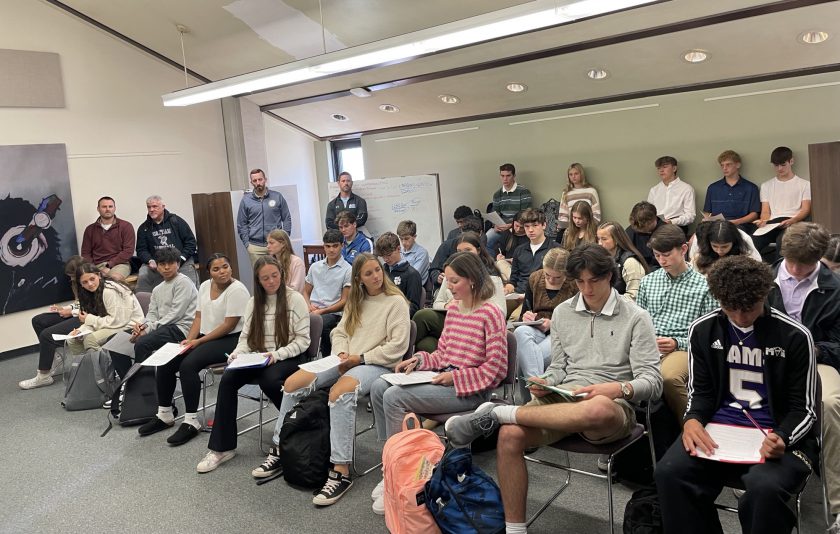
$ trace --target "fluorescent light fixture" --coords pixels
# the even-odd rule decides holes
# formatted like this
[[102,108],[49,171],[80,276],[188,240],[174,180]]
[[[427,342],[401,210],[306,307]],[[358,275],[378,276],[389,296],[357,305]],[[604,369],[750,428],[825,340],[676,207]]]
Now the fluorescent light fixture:
[[290,85],[341,73],[373,68],[379,65],[406,61],[420,56],[442,52],[465,46],[570,22],[578,19],[651,3],[657,0],[577,0],[558,7],[558,0],[536,0],[523,4],[399,36],[306,59],[162,95],[164,106],[183,106]]
[[828,32],[822,31],[807,31],[800,34],[799,39],[802,42],[806,44],[818,44],[828,40],[829,36]]
[[336,113],[331,115],[331,118],[337,121],[341,121],[342,122],[347,121],[350,119],[346,116],[341,114]]
[[372,96],[372,92],[368,88],[364,87],[355,87],[357,88],[352,88],[348,91],[353,95],[360,98],[366,98]]
[[687,62],[692,63],[698,63],[706,61],[710,55],[707,51],[699,49],[694,49],[686,51],[683,55],[683,59]]
[[438,97],[443,103],[448,104],[457,104],[460,100],[457,96],[453,95],[445,94],[443,94],[438,96]]
[[527,91],[527,85],[522,84],[520,83],[514,82],[506,85],[506,89],[511,92],[518,93]]
[[399,107],[389,104],[383,104],[379,106],[379,109],[384,112],[391,113],[395,113],[400,111]]
[[590,69],[587,73],[587,77],[593,80],[602,80],[608,77],[609,75],[608,71],[601,69]]

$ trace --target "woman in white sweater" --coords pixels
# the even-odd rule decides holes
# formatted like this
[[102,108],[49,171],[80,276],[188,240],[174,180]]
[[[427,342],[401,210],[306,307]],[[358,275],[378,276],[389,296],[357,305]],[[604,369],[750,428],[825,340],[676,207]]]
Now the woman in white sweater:
[[236,418],[237,414],[237,391],[245,384],[255,381],[275,405],[279,405],[283,395],[283,381],[297,370],[300,355],[308,349],[310,341],[308,306],[301,294],[286,286],[282,270],[276,259],[270,256],[262,256],[254,264],[254,296],[248,301],[245,311],[245,321],[236,347],[227,359],[232,362],[240,354],[257,352],[268,358],[268,364],[263,367],[230,370],[225,372],[219,386],[214,425],[208,444],[209,452],[196,468],[199,473],[205,473],[213,470],[223,463],[234,457],[237,438]]
[[90,263],[85,263],[78,268],[75,281],[79,292],[80,313],[78,318],[82,326],[78,329],[72,331],[70,335],[80,332],[87,333],[84,337],[71,339],[67,342],[72,354],[81,354],[87,350],[98,349],[112,336],[118,332],[143,322],[144,316],[140,303],[128,287],[121,282],[104,279],[98,268]]
[[[599,196],[597,190],[587,182],[586,175],[583,166],[579,163],[572,163],[567,171],[568,183],[561,196],[561,199],[558,222],[558,228],[564,229],[570,226],[571,218],[570,212],[572,207],[579,201],[583,201],[590,205],[595,223],[598,224],[601,219],[601,212]],[[559,243],[561,238],[559,234],[557,239]]]
[[301,369],[287,380],[274,437],[274,445],[264,463],[251,472],[257,478],[275,475],[281,468],[277,446],[284,417],[296,403],[318,388],[329,386],[331,461],[333,465],[325,485],[313,499],[314,504],[324,506],[333,504],[353,485],[348,471],[352,458],[357,398],[368,394],[374,381],[383,374],[392,372],[408,350],[410,334],[409,306],[407,300],[385,273],[378,258],[368,253],[359,253],[353,263],[350,294],[341,320],[332,333],[332,351],[343,361],[338,367],[316,374]]

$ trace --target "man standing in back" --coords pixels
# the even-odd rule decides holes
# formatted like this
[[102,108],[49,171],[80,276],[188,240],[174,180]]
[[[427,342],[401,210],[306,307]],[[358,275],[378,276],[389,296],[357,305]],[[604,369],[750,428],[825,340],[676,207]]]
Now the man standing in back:
[[499,171],[502,187],[493,194],[492,201],[493,211],[502,218],[505,224],[493,226],[487,233],[487,247],[492,257],[496,257],[498,249],[505,232],[511,228],[515,214],[532,206],[532,196],[530,191],[516,182],[516,171],[514,165],[510,163],[506,163],[500,166]]
[[292,229],[291,215],[285,199],[279,192],[268,189],[266,176],[263,170],[255,169],[250,172],[250,182],[253,189],[245,192],[239,206],[237,218],[237,231],[240,239],[248,251],[252,266],[260,256],[267,255],[267,235],[276,228],[281,228],[291,235]]
[[662,156],[655,161],[655,166],[661,182],[650,189],[647,201],[656,206],[658,215],[665,223],[678,225],[685,232],[689,224],[693,223],[696,215],[695,200],[695,194],[692,186],[682,181],[677,174],[678,168],[677,160],[671,156]]
[[131,272],[129,261],[134,254],[135,244],[135,235],[133,226],[128,222],[117,218],[115,214],[115,202],[113,198],[105,196],[98,199],[97,208],[100,217],[85,229],[82,242],[81,256],[98,266],[103,275],[115,280],[124,280]]
[[325,222],[327,229],[338,229],[338,225],[335,219],[337,214],[341,211],[347,210],[353,212],[356,217],[357,225],[362,231],[368,217],[367,207],[365,199],[352,192],[353,181],[351,174],[345,171],[340,173],[338,180],[339,188],[340,192],[335,198],[331,200],[327,206]]
[[707,189],[703,210],[704,219],[720,215],[750,234],[754,229],[753,221],[757,220],[761,209],[759,191],[756,185],[740,175],[741,161],[739,154],[731,150],[727,150],[718,155],[718,162],[723,173],[723,178],[709,185]]

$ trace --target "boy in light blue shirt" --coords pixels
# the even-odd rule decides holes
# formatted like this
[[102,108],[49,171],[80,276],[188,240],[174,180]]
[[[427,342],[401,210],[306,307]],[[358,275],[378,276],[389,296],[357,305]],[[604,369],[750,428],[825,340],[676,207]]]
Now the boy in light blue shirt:
[[421,282],[424,286],[428,283],[429,275],[430,261],[428,251],[422,246],[416,242],[416,223],[409,220],[404,220],[399,223],[396,232],[400,239],[402,258],[408,262],[421,276]]

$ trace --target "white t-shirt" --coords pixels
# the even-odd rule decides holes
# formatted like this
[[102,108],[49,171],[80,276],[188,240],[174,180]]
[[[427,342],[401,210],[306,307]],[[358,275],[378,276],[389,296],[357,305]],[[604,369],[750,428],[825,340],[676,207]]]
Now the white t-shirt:
[[245,312],[250,295],[247,288],[240,281],[235,280],[213,301],[210,296],[212,280],[207,280],[201,284],[198,294],[198,309],[201,314],[200,332],[206,335],[222,324],[227,317],[240,317],[239,321],[230,333],[236,333],[242,331]]
[[811,200],[810,182],[795,175],[789,180],[784,182],[775,177],[763,183],[760,189],[760,201],[769,203],[771,220],[782,217],[789,218],[795,215],[800,209],[803,200]]

